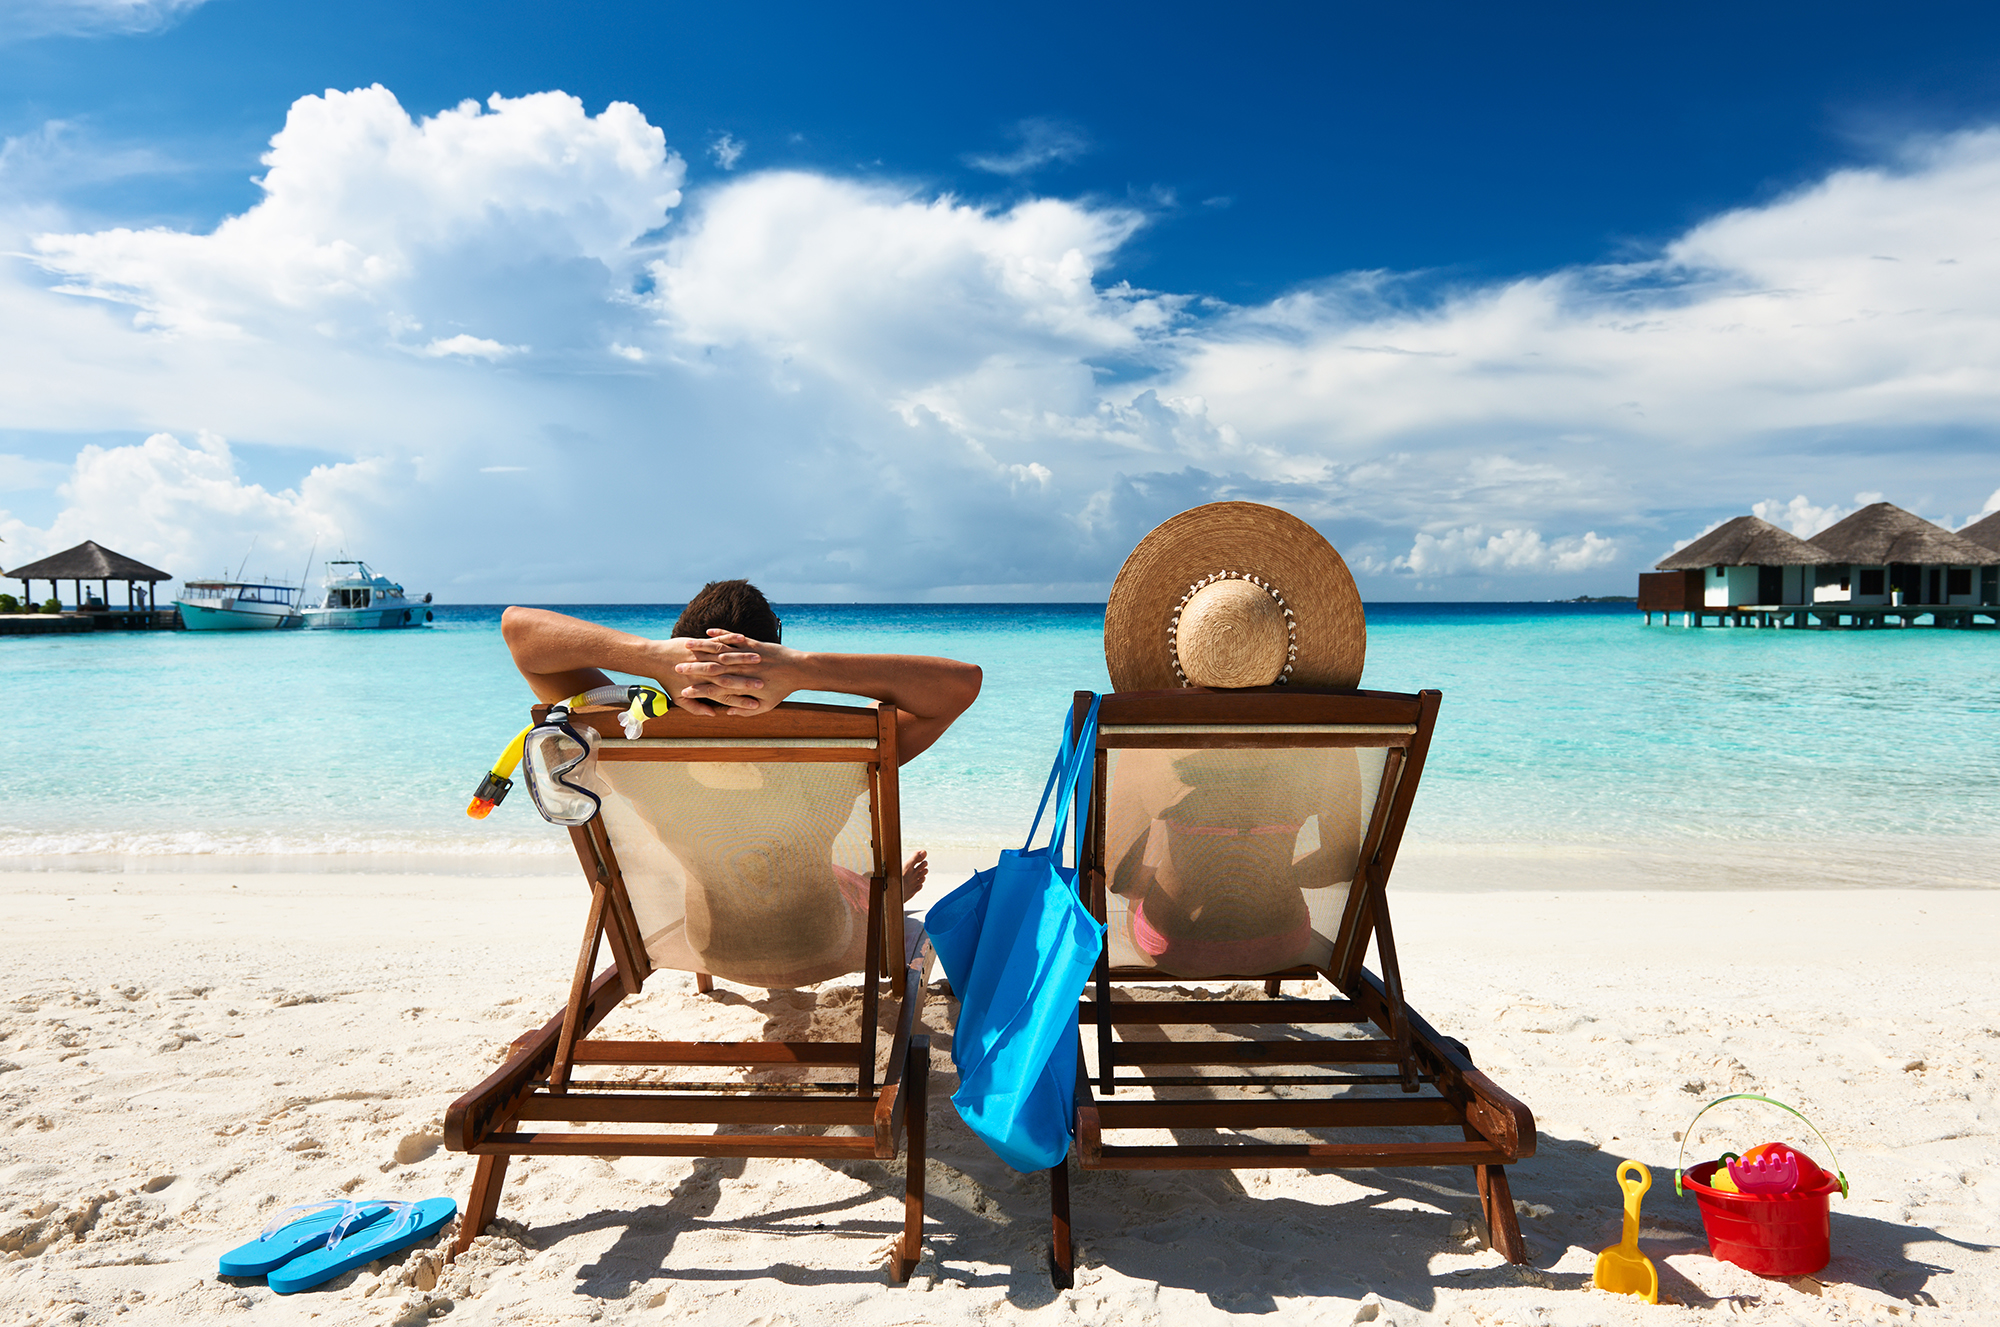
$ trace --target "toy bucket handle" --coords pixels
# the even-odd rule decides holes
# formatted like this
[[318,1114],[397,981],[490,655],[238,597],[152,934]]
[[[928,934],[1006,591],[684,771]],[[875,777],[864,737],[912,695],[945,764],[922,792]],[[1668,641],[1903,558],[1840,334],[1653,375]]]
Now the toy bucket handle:
[[1775,1099],[1755,1093],[1735,1093],[1720,1097],[1705,1105],[1696,1115],[1683,1132],[1676,1162],[1675,1185],[1677,1195],[1684,1195],[1682,1163],[1684,1159],[1686,1146],[1694,1131],[1694,1126],[1704,1114],[1715,1106],[1732,1100],[1755,1100],[1776,1106],[1792,1114],[1805,1123],[1826,1150],[1834,1165],[1843,1198],[1849,1195],[1848,1180],[1839,1168],[1837,1157],[1831,1145],[1810,1119],[1795,1108]]

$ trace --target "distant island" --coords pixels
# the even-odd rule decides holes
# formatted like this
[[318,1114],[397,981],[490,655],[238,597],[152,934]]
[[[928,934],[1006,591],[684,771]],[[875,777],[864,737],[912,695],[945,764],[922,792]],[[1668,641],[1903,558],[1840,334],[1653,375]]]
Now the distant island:
[[1637,603],[1637,596],[1579,596],[1574,598],[1554,602],[1585,604],[1616,603]]

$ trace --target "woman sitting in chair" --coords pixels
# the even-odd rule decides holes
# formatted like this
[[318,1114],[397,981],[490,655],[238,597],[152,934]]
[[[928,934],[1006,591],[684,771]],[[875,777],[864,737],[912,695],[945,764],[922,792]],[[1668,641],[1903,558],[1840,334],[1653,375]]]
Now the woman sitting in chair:
[[[1315,930],[1332,933],[1352,882],[1380,774],[1379,753],[1369,753],[1367,771],[1351,746],[1274,749],[1121,749],[1116,753],[1107,790],[1106,857],[1111,869],[1113,966],[1146,966],[1186,978],[1263,975],[1327,957]],[[1147,535],[1122,568],[1106,609],[1106,658],[1115,689],[1122,692],[1196,686],[1214,690],[1288,685],[1346,690],[1358,683],[1366,635],[1358,595],[1339,555],[1310,526],[1271,507],[1223,502],[1181,514]]]

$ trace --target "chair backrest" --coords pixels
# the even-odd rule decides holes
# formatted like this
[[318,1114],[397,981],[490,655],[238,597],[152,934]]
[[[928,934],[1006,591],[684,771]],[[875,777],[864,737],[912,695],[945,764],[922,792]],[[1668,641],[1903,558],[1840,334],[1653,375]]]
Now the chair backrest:
[[1109,966],[1129,977],[1142,969],[1187,979],[1261,975],[1308,966],[1332,972],[1344,986],[1364,958],[1373,917],[1365,904],[1371,888],[1385,882],[1404,829],[1430,738],[1440,693],[1306,692],[1289,687],[1226,692],[1195,689],[1108,695],[1099,710],[1097,782],[1086,822],[1084,860],[1098,916],[1106,922]]
[[581,711],[574,717],[602,733],[590,786],[600,795],[602,838],[579,838],[580,855],[594,842],[622,882],[640,940],[652,967],[695,971],[758,986],[799,986],[871,969],[884,936],[869,924],[873,891],[884,888],[900,921],[900,842],[894,709],[785,703],[766,715],[710,718],[677,711],[647,722],[638,739],[624,739],[612,709]]

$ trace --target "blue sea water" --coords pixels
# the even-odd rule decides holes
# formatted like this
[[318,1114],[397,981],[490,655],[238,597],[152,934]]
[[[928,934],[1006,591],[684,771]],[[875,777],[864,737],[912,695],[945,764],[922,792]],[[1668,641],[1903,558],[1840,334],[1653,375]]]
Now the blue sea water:
[[[1990,861],[2000,803],[2000,633],[1917,630],[1856,633],[1646,627],[1629,604],[1370,605],[1366,687],[1443,690],[1440,724],[1409,835],[1411,847],[1644,848],[1662,853],[1805,849],[1832,840],[1867,841],[1905,856],[1956,848],[1958,860]],[[401,632],[173,633],[0,639],[0,673],[13,713],[0,732],[0,858],[18,867],[142,867],[146,862],[285,857],[300,865],[349,870],[384,858],[431,871],[546,869],[565,859],[567,841],[518,796],[482,823],[462,814],[479,776],[523,720],[528,698],[499,637],[497,606],[439,606],[433,629]],[[1019,837],[1032,813],[1071,692],[1105,688],[1101,605],[781,605],[788,641],[812,649],[944,654],[981,663],[986,682],[978,703],[935,748],[904,771],[906,840],[911,846],[998,845]],[[667,635],[679,606],[671,606],[570,606],[564,610],[642,635]]]

